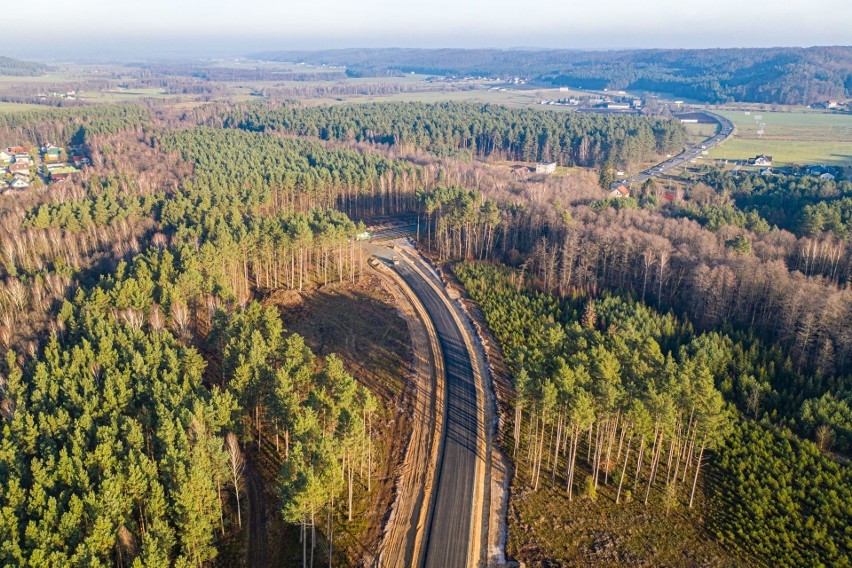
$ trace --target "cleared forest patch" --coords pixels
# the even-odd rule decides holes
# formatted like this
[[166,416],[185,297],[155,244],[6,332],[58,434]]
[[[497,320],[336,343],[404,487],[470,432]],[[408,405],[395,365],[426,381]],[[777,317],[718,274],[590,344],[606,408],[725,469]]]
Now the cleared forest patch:
[[[705,526],[709,505],[705,498],[703,479],[699,485],[693,510],[678,502],[666,515],[665,496],[662,489],[652,491],[648,506],[643,505],[644,492],[641,487],[631,501],[615,505],[617,483],[598,487],[594,503],[588,496],[581,496],[569,501],[562,483],[533,492],[516,478],[513,484],[509,512],[508,556],[523,561],[526,566],[699,566],[732,567],[742,565],[742,560],[735,558],[714,540]],[[577,472],[580,479],[592,474],[588,467],[584,467]]]
[[[373,436],[377,449],[373,467],[373,482],[370,491],[362,484],[356,488],[352,521],[347,521],[343,502],[336,518],[334,533],[335,563],[354,566],[361,559],[375,557],[383,523],[393,498],[394,468],[399,461],[411,431],[411,387],[409,383],[410,349],[409,331],[395,304],[395,300],[384,288],[377,277],[365,275],[359,283],[324,286],[309,294],[287,293],[273,296],[267,301],[279,305],[287,331],[301,334],[310,348],[321,358],[335,353],[344,363],[346,370],[381,399],[380,411],[373,424]],[[282,554],[281,559],[288,566],[290,561],[301,562],[301,551],[298,545],[298,531],[293,528],[293,551]],[[320,559],[326,555],[320,550]]]

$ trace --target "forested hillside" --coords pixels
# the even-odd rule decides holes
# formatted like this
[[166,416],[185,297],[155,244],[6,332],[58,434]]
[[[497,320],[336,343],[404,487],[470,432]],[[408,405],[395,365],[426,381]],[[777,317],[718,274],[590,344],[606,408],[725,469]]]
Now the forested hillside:
[[818,368],[823,370],[813,381],[819,390],[849,383],[833,383],[825,375],[847,375],[852,367],[852,341],[846,324],[852,317],[852,302],[847,284],[852,273],[852,258],[847,241],[837,243],[832,236],[800,239],[783,231],[754,231],[726,225],[711,233],[695,221],[667,217],[652,209],[606,207],[599,210],[584,206],[564,210],[559,204],[549,207],[523,207],[460,188],[445,188],[422,193],[422,215],[427,246],[442,258],[497,258],[521,262],[540,279],[543,289],[567,295],[578,289],[590,294],[605,289],[630,291],[639,298],[662,308],[673,307],[706,330],[722,324],[736,324],[785,347],[797,368]]
[[442,156],[472,156],[531,161],[555,161],[562,165],[598,166],[606,162],[623,167],[648,160],[657,155],[679,151],[685,142],[685,130],[677,120],[621,116],[553,112],[534,109],[514,109],[500,106],[457,103],[380,103],[373,104],[312,107],[251,105],[236,112],[232,109],[217,118],[217,123],[252,131],[277,131],[294,135],[317,137],[323,140],[362,141],[411,148],[420,148]]
[[43,64],[29,61],[25,61],[3,56],[0,56],[0,75],[11,76],[33,76],[40,75],[48,70],[48,66]]
[[150,122],[150,113],[146,108],[136,105],[104,105],[62,109],[47,108],[43,110],[35,110],[19,113],[0,113],[0,138],[7,140],[36,145],[61,142],[75,145],[86,143],[90,137],[107,134],[111,134],[128,129],[140,129]]
[[[273,445],[282,462],[282,486],[286,519],[314,530],[316,518],[344,488],[336,472],[367,452],[366,421],[376,405],[332,357],[320,365],[298,336],[284,337],[278,313],[250,304],[243,312],[228,305],[231,294],[215,275],[201,276],[207,268],[187,247],[178,256],[153,250],[124,266],[89,293],[81,292],[60,311],[49,343],[30,360],[19,361],[11,351],[3,370],[0,487],[3,508],[1,557],[4,565],[90,566],[143,564],[191,566],[204,564],[216,557],[216,540],[240,526],[239,495],[242,488],[242,456],[237,440]],[[204,377],[206,363],[192,343],[211,327],[218,359],[224,362],[220,375]]]
[[755,174],[726,175],[723,171],[713,170],[702,177],[702,182],[712,187],[720,194],[731,197],[736,208],[744,212],[756,212],[768,223],[803,236],[818,238],[827,234],[841,242],[847,241],[852,232],[852,182],[844,180],[824,179],[811,175],[800,176],[788,175],[762,176]]
[[[663,315],[635,300],[613,295],[584,299],[563,298],[530,290],[524,273],[486,264],[456,264],[455,272],[481,309],[503,352],[515,381],[514,418],[508,438],[521,482],[533,490],[556,485],[569,502],[578,496],[593,500],[608,485],[617,506],[622,500],[659,503],[658,514],[682,507],[692,509],[699,477],[708,474],[713,516],[709,531],[731,546],[775,566],[829,565],[848,566],[852,545],[849,523],[852,471],[821,454],[812,443],[797,441],[792,435],[769,424],[745,419],[744,414],[760,415],[752,399],[739,393],[766,385],[748,373],[749,365],[759,365],[763,373],[785,373],[783,369],[761,363],[764,347],[721,333],[698,334],[689,324],[670,314]],[[794,393],[771,393],[782,400]],[[740,406],[735,412],[722,397]],[[737,358],[739,373],[728,363]]]
[[711,103],[739,101],[792,104],[808,104],[833,98],[844,99],[852,96],[852,47],[812,47],[804,48],[598,51],[561,50],[427,49],[353,49],[262,53],[258,58],[346,66],[350,76],[413,72],[427,74],[464,76],[517,77],[576,88],[617,90],[624,89],[648,90]]

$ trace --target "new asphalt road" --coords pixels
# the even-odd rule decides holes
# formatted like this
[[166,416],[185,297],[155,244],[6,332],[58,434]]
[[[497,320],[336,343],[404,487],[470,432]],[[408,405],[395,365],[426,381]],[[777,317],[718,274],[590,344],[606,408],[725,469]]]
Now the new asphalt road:
[[[471,528],[477,455],[477,437],[480,430],[477,411],[477,396],[471,359],[463,337],[463,331],[456,323],[447,304],[421,274],[425,274],[442,290],[442,285],[425,264],[415,259],[421,272],[416,271],[404,260],[393,266],[422,302],[434,323],[443,355],[446,374],[446,414],[443,449],[435,480],[435,501],[427,523],[424,566],[431,568],[466,567],[472,538],[479,538],[479,535],[471,535]],[[388,261],[396,254],[384,248],[377,256]]]

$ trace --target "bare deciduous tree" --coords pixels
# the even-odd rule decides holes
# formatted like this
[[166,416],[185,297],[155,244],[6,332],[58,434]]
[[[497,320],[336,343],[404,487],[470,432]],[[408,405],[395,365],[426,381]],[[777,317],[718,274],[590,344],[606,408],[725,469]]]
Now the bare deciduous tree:
[[240,490],[242,486],[242,480],[245,464],[236,435],[232,432],[229,432],[226,438],[226,448],[228,459],[228,463],[231,470],[237,505],[238,523],[241,528]]

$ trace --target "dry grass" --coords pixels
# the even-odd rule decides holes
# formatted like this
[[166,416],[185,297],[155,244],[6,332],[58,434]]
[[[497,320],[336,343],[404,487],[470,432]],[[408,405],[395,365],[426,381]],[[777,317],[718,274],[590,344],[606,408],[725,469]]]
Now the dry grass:
[[[635,499],[625,503],[626,492],[632,488],[632,477],[627,475],[620,505],[615,504],[617,485],[611,478],[608,485],[599,487],[594,502],[577,487],[572,502],[567,499],[564,483],[558,474],[555,488],[550,488],[550,476],[543,467],[541,484],[538,492],[531,491],[523,480],[523,467],[520,481],[517,477],[513,480],[509,517],[508,555],[525,562],[527,566],[703,566],[726,567],[740,566],[744,564],[712,538],[705,526],[708,506],[704,497],[703,474],[693,510],[687,507],[689,483],[678,485],[678,501],[666,515],[662,485],[654,484],[648,506],[643,505],[644,489],[640,482]],[[591,471],[583,464],[578,469],[575,482],[582,486]],[[586,455],[579,451],[578,466]]]

